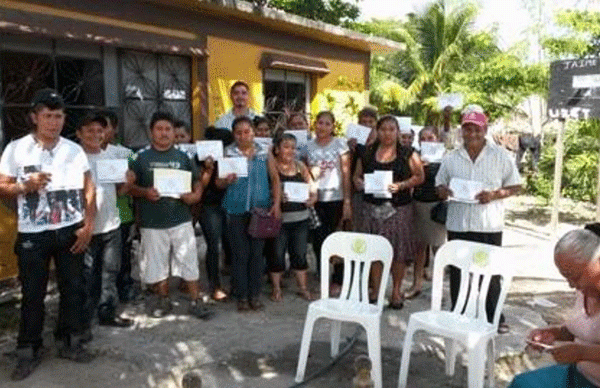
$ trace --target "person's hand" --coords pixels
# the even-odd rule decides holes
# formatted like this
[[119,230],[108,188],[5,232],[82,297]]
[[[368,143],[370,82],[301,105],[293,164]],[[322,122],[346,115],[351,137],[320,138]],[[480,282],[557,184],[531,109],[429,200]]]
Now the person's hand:
[[486,204],[496,199],[495,192],[491,191],[484,190],[475,195],[475,199],[479,201],[480,204]]
[[584,360],[585,346],[580,344],[570,342],[570,343],[562,344],[548,349],[548,353],[552,355],[556,362],[560,363],[569,364],[573,364]]
[[231,173],[233,174],[230,174],[225,177],[225,181],[227,185],[231,185],[233,183],[237,180],[237,175],[235,173]]
[[347,140],[348,148],[349,146],[351,152],[355,152],[356,148],[358,143],[356,138],[351,138]]
[[277,219],[281,219],[282,217],[281,210],[280,206],[276,205],[273,205],[269,211],[269,214]]
[[349,199],[348,200],[344,200],[343,205],[342,221],[347,220],[351,220],[352,218],[352,212],[351,203]]
[[353,179],[354,187],[355,185],[356,190],[360,191],[364,190],[364,179],[358,177]]
[[29,175],[28,179],[23,182],[23,187],[25,192],[28,193],[36,191],[45,188],[47,184],[51,181],[51,173],[45,172],[37,172]]
[[552,328],[543,328],[539,329],[535,329],[530,332],[527,339],[528,341],[528,347],[535,350],[540,351],[544,350],[544,348],[535,344],[535,343],[539,343],[547,345],[552,345],[556,340],[556,331]]
[[316,204],[318,198],[317,197],[317,193],[313,192],[312,191],[309,195],[309,199],[305,202],[306,207],[311,208]]
[[204,166],[207,170],[211,171],[213,170],[215,165],[214,160],[211,156],[210,156],[206,158],[204,162]]
[[180,198],[185,204],[190,206],[195,204],[195,203],[199,202],[200,198],[201,197],[197,194],[199,193],[191,192],[189,193],[182,194],[181,193]]
[[396,182],[398,183],[393,183],[388,186],[388,191],[393,194],[397,193],[402,190],[404,185],[403,184],[402,182]]
[[436,191],[439,199],[442,200],[446,200],[450,197],[453,196],[453,193],[448,186],[442,185],[436,187]]
[[281,197],[281,202],[284,203],[285,203],[289,201],[289,198],[287,194],[288,193],[282,192]]
[[87,224],[80,228],[75,231],[76,239],[75,243],[73,245],[70,249],[71,253],[78,254],[83,253],[89,244],[91,240],[93,231],[93,226]]
[[146,188],[145,196],[148,201],[152,202],[156,202],[160,199],[160,195],[156,189],[157,188],[152,187],[147,189]]

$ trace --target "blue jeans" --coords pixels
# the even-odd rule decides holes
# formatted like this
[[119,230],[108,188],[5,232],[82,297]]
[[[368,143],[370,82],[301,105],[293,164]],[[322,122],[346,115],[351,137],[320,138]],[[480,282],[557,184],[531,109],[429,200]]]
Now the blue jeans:
[[274,254],[269,259],[269,272],[281,272],[285,271],[285,254],[289,250],[291,268],[295,270],[307,270],[308,266],[306,258],[308,234],[309,228],[308,220],[295,222],[283,223],[279,236],[275,238],[275,245]]
[[118,299],[117,284],[117,279],[119,274],[121,262],[121,230],[119,228],[105,233],[93,235],[92,239],[85,253],[84,262],[84,276],[86,291],[86,298],[84,310],[87,324],[89,326],[97,308],[98,311],[98,318],[102,321],[113,320],[115,317]]
[[205,239],[207,247],[206,258],[206,267],[209,289],[212,292],[221,287],[221,282],[219,268],[220,249],[219,244],[220,242],[226,258],[225,262],[228,262],[231,254],[228,238],[226,231],[226,212],[218,205],[204,205],[201,210],[199,219]]
[[250,213],[245,213],[241,215],[228,215],[228,231],[231,237],[230,240],[232,256],[232,271],[231,269],[234,297],[240,301],[252,299],[258,297],[262,288],[262,278],[264,271],[264,259],[263,254],[264,240],[251,237],[248,233],[248,228],[250,220]]
[[85,327],[83,308],[85,293],[82,277],[83,269],[83,254],[74,254],[69,251],[76,239],[75,231],[82,226],[78,224],[51,231],[47,231],[36,233],[19,233],[15,245],[15,252],[18,257],[19,278],[22,288],[21,318],[17,342],[17,349],[31,348],[36,352],[42,345],[42,334],[45,311],[44,301],[46,294],[49,272],[50,258],[54,259],[56,270],[56,275],[60,296],[58,317],[55,334],[58,339],[69,342],[74,336],[82,335]]
[[579,372],[574,364],[558,364],[547,367],[538,369],[515,376],[508,388],[599,388],[590,382]]

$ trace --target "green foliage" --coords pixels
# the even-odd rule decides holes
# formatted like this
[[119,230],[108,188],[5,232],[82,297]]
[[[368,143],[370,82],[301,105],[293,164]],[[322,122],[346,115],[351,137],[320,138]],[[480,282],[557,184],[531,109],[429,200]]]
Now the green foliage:
[[[597,175],[600,123],[598,119],[586,120],[568,122],[564,144],[564,158],[561,195],[575,200],[588,201],[595,201],[597,193]],[[528,189],[534,194],[546,199],[552,198],[555,157],[555,138],[545,139],[539,165],[538,175],[531,179]]]
[[360,15],[360,9],[357,5],[359,0],[350,1],[338,0],[270,0],[269,6],[297,15],[310,19],[324,22],[335,25],[345,25],[356,20]]
[[555,19],[557,24],[562,27],[568,28],[570,32],[564,36],[556,38],[552,37],[546,38],[543,43],[545,48],[552,54],[558,57],[568,55],[581,57],[585,56],[598,55],[600,52],[600,13],[592,11],[566,10],[557,13]]

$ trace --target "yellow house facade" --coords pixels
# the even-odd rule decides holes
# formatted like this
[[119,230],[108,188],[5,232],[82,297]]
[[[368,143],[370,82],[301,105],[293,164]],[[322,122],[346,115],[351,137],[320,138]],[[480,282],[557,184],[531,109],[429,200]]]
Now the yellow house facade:
[[[148,144],[148,120],[156,109],[169,110],[189,125],[194,140],[202,138],[203,129],[231,108],[228,88],[239,79],[250,84],[252,109],[258,113],[278,117],[285,109],[302,110],[310,116],[323,109],[332,109],[343,120],[350,120],[356,109],[368,103],[370,57],[373,53],[403,49],[398,44],[269,9],[257,9],[242,0],[225,6],[209,0],[140,0],[107,2],[90,0],[0,0],[0,151],[10,141],[26,134],[31,128],[27,118],[28,103],[36,90],[45,87],[54,87],[64,96],[67,106],[67,122],[62,135],[73,138],[78,119],[93,109],[112,109],[120,116],[119,137],[124,145],[136,149]],[[0,279],[16,276],[16,259],[12,250],[16,233],[16,218],[10,204],[0,203]]]

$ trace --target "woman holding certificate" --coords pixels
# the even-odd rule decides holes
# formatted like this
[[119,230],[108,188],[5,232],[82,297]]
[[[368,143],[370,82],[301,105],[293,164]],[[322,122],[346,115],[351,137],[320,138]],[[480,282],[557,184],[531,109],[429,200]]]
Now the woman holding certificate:
[[[317,273],[320,274],[321,262],[321,246],[328,235],[335,231],[342,220],[351,220],[352,211],[351,204],[350,156],[349,147],[344,139],[334,137],[335,117],[330,111],[323,111],[316,116],[315,131],[315,138],[309,142],[307,147],[308,155],[308,163],[318,188],[318,200],[315,205],[315,209],[322,224],[314,230],[313,248],[317,258]],[[330,293],[334,296],[340,292],[343,279],[342,264],[335,264]]]
[[307,287],[307,272],[308,266],[306,258],[306,252],[309,228],[309,207],[314,206],[317,198],[312,178],[305,164],[296,159],[296,140],[294,136],[288,133],[284,133],[274,139],[273,151],[280,180],[283,186],[282,215],[283,222],[281,232],[275,240],[275,247],[274,254],[269,261],[269,271],[272,287],[271,300],[278,302],[282,301],[281,278],[285,268],[285,254],[289,251],[291,267],[295,273],[300,295],[307,300],[313,299]]
[[228,229],[231,237],[230,242],[232,257],[232,272],[233,294],[238,302],[237,307],[239,311],[258,310],[264,308],[259,298],[264,267],[263,255],[264,239],[250,236],[249,229],[252,211],[256,209],[267,209],[270,215],[278,219],[282,218],[280,205],[281,191],[278,174],[273,158],[268,158],[268,148],[254,141],[253,123],[247,116],[235,118],[232,125],[234,142],[224,150],[225,158],[219,161],[219,178],[216,185],[226,189],[222,204],[228,216]]
[[[357,188],[365,188],[363,232],[382,235],[389,240],[394,248],[394,255],[392,266],[393,289],[390,304],[390,308],[399,309],[403,307],[403,296],[400,290],[407,262],[413,258],[416,251],[416,241],[414,227],[414,209],[412,205],[411,190],[424,182],[424,173],[421,160],[412,147],[403,147],[399,141],[399,126],[395,117],[389,115],[381,117],[377,123],[377,140],[367,150],[357,166],[353,182]],[[373,286],[371,290],[372,300],[377,295],[381,277],[382,265],[373,265],[371,272],[371,279]]]

